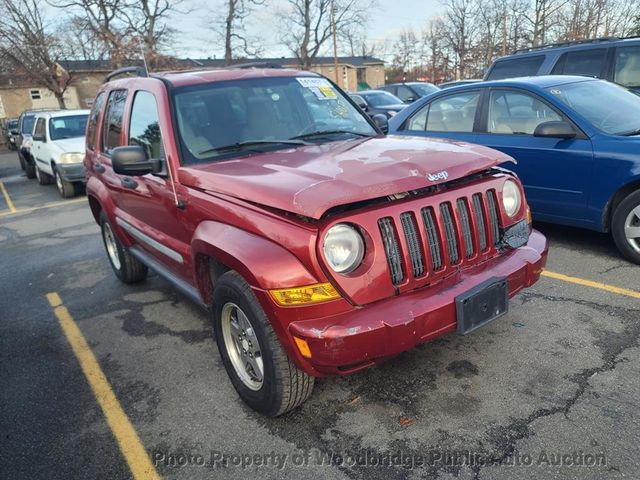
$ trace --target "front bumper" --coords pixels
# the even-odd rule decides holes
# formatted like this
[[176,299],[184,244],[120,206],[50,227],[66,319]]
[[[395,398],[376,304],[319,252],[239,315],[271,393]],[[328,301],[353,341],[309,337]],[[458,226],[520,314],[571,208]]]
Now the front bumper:
[[535,230],[531,234],[527,244],[480,264],[458,272],[445,279],[437,285],[420,289],[332,316],[292,322],[288,327],[288,334],[304,339],[309,345],[312,355],[311,360],[296,354],[297,363],[309,373],[316,376],[351,373],[373,365],[422,343],[448,333],[457,331],[455,297],[494,277],[505,277],[508,281],[508,293],[511,298],[521,290],[534,284],[538,279],[546,263],[548,247],[544,236]]
[[80,163],[78,164],[59,164],[55,166],[59,172],[62,179],[68,182],[85,182],[85,169],[84,164]]

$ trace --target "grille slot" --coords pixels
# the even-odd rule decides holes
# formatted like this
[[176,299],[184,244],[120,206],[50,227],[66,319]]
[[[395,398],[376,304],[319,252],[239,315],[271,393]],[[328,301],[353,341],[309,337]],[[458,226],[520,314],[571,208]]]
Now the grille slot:
[[467,203],[464,199],[461,198],[457,200],[457,208],[459,213],[463,236],[464,242],[465,254],[466,258],[472,257],[474,253],[474,248],[472,236],[471,231],[471,227],[469,215],[469,211]]
[[485,216],[482,207],[481,194],[474,194],[472,197],[473,208],[475,213],[475,217],[478,231],[479,245],[480,251],[484,251],[487,247],[487,242],[485,220]]
[[492,231],[493,237],[493,241],[494,245],[498,245],[500,236],[499,231],[499,223],[498,216],[497,203],[495,191],[489,190],[487,193],[488,210],[489,210],[490,227]]
[[402,267],[402,260],[400,250],[396,233],[394,228],[392,219],[389,217],[385,217],[378,220],[379,227],[381,234],[393,284],[396,285],[400,284],[404,279],[404,275]]
[[444,229],[448,248],[449,259],[451,263],[456,263],[459,259],[458,245],[454,223],[453,215],[451,209],[451,205],[449,202],[440,204],[440,210],[444,225]]
[[408,248],[414,277],[419,277],[423,275],[425,270],[424,265],[423,253],[422,252],[415,219],[411,212],[403,212],[400,217],[401,222]]
[[427,241],[431,258],[432,270],[439,270],[442,266],[441,246],[440,241],[436,227],[432,208],[423,208],[421,211],[427,234]]

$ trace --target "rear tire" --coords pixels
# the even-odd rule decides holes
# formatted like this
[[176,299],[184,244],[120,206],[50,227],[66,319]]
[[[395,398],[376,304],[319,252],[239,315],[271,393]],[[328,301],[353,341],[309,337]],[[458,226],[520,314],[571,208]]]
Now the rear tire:
[[35,175],[38,182],[41,186],[47,185],[51,184],[51,176],[48,174],[40,170],[36,164],[35,166]]
[[221,276],[216,282],[214,293],[214,309],[213,318],[215,337],[222,360],[228,375],[234,387],[244,402],[253,409],[267,416],[278,416],[297,407],[310,397],[314,384],[314,378],[298,368],[287,355],[269,322],[251,288],[238,273],[231,271]]
[[115,274],[123,283],[130,284],[140,282],[146,278],[148,271],[147,267],[127,251],[123,246],[115,234],[104,212],[100,213],[100,220],[103,242],[111,265]]
[[21,155],[19,154],[18,153],[19,162],[22,170],[25,171],[26,169],[25,161]]
[[633,263],[640,264],[640,190],[629,195],[619,203],[614,212],[611,223],[611,230],[614,241],[618,249],[625,258]]
[[25,165],[25,170],[27,178],[32,179],[36,178],[36,171],[35,162],[33,159],[25,158],[23,155],[21,158]]
[[56,186],[62,198],[71,198],[75,196],[76,192],[75,185],[71,182],[65,181],[61,176],[58,170],[53,169]]

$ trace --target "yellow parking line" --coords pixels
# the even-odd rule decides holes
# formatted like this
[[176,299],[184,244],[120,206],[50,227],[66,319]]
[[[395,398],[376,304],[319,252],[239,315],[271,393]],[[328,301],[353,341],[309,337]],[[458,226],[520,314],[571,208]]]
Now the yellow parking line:
[[59,295],[55,292],[47,293],[47,298],[71,347],[94,394],[104,414],[116,440],[125,458],[135,480],[150,479],[156,480],[160,478],[151,461],[134,428],[125,413],[81,331],[64,305]]
[[546,270],[542,271],[543,276],[581,285],[590,287],[618,294],[640,299],[640,292],[610,285],[594,281],[566,275]]
[[78,199],[60,201],[58,202],[52,202],[33,207],[18,209],[14,209],[9,212],[4,212],[0,213],[0,218],[11,215],[18,214],[27,213],[42,209],[50,208],[67,205],[80,203],[88,201],[83,197]]
[[16,209],[3,183],[4,182],[0,182],[0,190],[1,190],[6,202],[8,207],[10,211],[10,213],[16,213]]

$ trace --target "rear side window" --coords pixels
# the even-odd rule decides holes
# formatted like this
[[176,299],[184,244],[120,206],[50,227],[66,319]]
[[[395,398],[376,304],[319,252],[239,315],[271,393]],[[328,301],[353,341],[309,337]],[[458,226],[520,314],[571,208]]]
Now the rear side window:
[[145,149],[148,158],[157,159],[164,157],[157,105],[154,95],[149,92],[143,91],[138,91],[135,95],[131,113],[129,132],[129,145],[139,145]]
[[22,134],[26,134],[31,135],[33,132],[35,117],[34,115],[25,115],[22,120],[21,131]]
[[95,146],[95,137],[97,121],[104,102],[105,96],[105,92],[100,92],[95,101],[91,112],[89,118],[87,133],[87,145],[90,150],[94,150]]
[[46,120],[43,118],[39,118],[36,123],[34,131],[34,135],[44,137],[46,133],[46,128],[45,124]]
[[110,93],[107,106],[103,129],[103,142],[102,149],[104,153],[110,154],[112,150],[120,145],[120,136],[122,129],[125,102],[127,94],[127,90],[115,90]]
[[618,48],[616,52],[614,80],[615,82],[626,87],[640,87],[640,46],[630,47]]
[[537,75],[538,71],[544,60],[544,56],[529,56],[531,57],[526,57],[497,61],[487,76],[487,80],[495,80],[525,76],[533,76]]
[[560,59],[551,72],[552,74],[575,75],[580,75],[601,78],[604,65],[605,65],[607,49],[601,48],[599,49],[593,49],[568,52],[562,55]]

